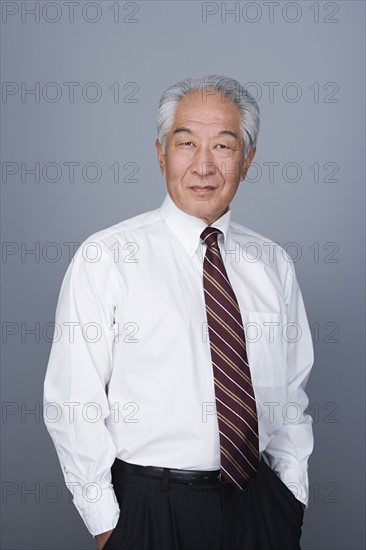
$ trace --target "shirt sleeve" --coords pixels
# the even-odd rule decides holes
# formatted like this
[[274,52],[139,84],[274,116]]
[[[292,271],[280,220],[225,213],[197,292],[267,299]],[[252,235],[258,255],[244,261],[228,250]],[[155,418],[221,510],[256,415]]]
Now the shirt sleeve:
[[308,460],[313,448],[312,416],[305,413],[309,400],[305,391],[306,386],[314,360],[313,344],[304,303],[294,269],[293,262],[289,258],[285,293],[287,306],[287,326],[284,334],[287,340],[287,397],[285,408],[281,413],[283,420],[282,429],[275,432],[264,452],[270,463],[271,467],[293,493],[297,499],[307,506],[309,498],[308,465]]
[[104,421],[111,413],[106,392],[111,372],[114,335],[113,327],[118,299],[118,290],[113,259],[104,243],[86,240],[79,248],[68,268],[62,283],[56,311],[55,330],[44,385],[44,420],[55,446],[67,486],[73,494],[73,501],[91,534],[95,535],[114,528],[119,516],[119,507],[111,482],[111,467],[116,457],[116,449]]

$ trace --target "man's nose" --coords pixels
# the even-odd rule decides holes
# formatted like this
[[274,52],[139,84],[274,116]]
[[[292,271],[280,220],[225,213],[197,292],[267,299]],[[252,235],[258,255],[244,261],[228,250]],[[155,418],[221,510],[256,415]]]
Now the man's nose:
[[198,174],[203,178],[205,178],[216,173],[218,169],[218,167],[215,161],[213,153],[209,148],[199,147],[195,152],[191,166],[191,172]]

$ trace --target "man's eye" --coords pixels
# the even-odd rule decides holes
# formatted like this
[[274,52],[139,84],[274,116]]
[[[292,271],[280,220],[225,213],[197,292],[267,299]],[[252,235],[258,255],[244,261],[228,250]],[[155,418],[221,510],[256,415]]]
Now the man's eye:
[[221,149],[225,149],[228,147],[226,145],[222,144],[218,144],[217,147]]
[[192,142],[191,141],[187,141],[183,143],[183,145],[188,146],[192,145]]

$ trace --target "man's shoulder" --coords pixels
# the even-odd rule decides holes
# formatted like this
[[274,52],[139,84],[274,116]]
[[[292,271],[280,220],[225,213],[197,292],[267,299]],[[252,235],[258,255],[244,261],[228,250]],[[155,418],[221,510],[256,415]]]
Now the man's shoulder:
[[128,236],[141,229],[143,231],[148,229],[152,225],[160,221],[161,221],[160,210],[159,208],[141,213],[100,230],[97,231],[87,237],[83,243],[90,242],[98,243],[109,242],[114,238],[121,237],[125,234]]

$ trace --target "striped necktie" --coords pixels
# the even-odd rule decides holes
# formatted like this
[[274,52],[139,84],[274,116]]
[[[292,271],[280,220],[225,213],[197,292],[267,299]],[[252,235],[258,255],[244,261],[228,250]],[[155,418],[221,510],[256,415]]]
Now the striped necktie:
[[259,460],[257,411],[246,350],[245,336],[239,307],[236,297],[229,281],[216,238],[222,232],[214,227],[209,226],[201,233],[201,239],[207,246],[203,267],[203,281],[214,381],[220,445],[220,469],[221,477],[242,491],[248,481],[257,471]]

